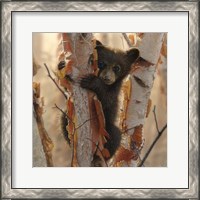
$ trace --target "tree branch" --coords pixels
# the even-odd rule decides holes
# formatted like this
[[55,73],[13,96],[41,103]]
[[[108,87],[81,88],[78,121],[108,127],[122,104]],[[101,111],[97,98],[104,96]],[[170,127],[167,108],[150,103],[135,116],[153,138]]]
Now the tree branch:
[[95,144],[95,145],[101,154],[102,157],[104,162],[108,168],[108,165],[105,159],[104,160],[104,156],[101,149],[99,147],[99,142],[97,145],[95,142],[88,138],[85,138],[89,140],[94,144]]
[[133,46],[130,41],[126,33],[122,33],[123,36],[127,43],[129,47],[133,47]]
[[81,124],[76,127],[75,128],[75,124],[71,118],[70,120],[70,117],[65,113],[67,112],[65,112],[55,104],[55,108],[56,108],[67,117],[68,120],[72,122],[74,126],[74,130],[76,130],[80,128],[86,123],[91,120],[96,118],[97,117],[91,118],[90,118],[86,120]]
[[84,124],[93,119],[91,118],[90,118],[86,120],[81,124],[75,128],[76,130],[83,126]]
[[48,73],[48,75],[50,78],[54,83],[61,93],[64,95],[65,99],[68,99],[67,95],[65,93],[59,86],[56,82],[55,80],[51,75],[49,69],[46,64],[45,62],[44,65]]
[[150,153],[157,142],[166,128],[167,128],[167,124],[166,124],[159,133],[151,145],[144,157],[140,163],[138,167],[141,167],[143,165]]
[[138,166],[139,167],[143,166],[144,163],[148,157],[153,148],[163,133],[166,128],[167,128],[167,124],[160,130],[162,131],[159,131],[158,126],[156,114],[155,111],[156,107],[155,105],[153,110],[154,116],[156,127],[158,134],[154,140],[146,153],[144,157]]
[[153,115],[154,113],[154,118],[156,125],[157,132],[159,133],[161,131],[159,131],[157,119],[155,111],[156,110],[156,106],[154,104]]
[[60,112],[66,116],[68,120],[72,122],[74,126],[74,130],[75,128],[75,124],[71,118],[65,113],[67,112],[65,112],[59,107],[55,104],[55,108],[57,108]]

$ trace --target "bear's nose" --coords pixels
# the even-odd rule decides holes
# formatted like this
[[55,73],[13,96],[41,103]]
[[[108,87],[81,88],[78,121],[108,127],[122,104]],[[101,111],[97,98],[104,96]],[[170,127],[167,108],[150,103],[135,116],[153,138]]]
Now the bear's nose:
[[109,76],[107,75],[106,75],[102,78],[105,80],[109,80]]

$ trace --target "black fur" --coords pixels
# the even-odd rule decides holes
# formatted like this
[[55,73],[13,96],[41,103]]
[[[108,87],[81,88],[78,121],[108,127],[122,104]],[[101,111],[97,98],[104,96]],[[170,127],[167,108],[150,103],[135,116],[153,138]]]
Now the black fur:
[[[131,66],[137,59],[139,56],[139,51],[136,49],[131,49],[126,52],[113,50],[104,46],[97,40],[96,47],[98,55],[98,64],[100,69],[98,76],[90,74],[82,78],[80,82],[81,87],[92,91],[96,94],[102,105],[103,111],[104,112],[106,129],[110,137],[104,147],[109,150],[111,157],[113,156],[120,144],[121,138],[121,133],[120,129],[115,126],[114,122],[116,118],[118,107],[118,97],[120,90],[123,78],[130,72]],[[115,73],[115,82],[109,85],[105,83],[105,81],[100,77],[104,70],[108,70],[108,66],[117,66],[118,64],[120,67],[120,71],[116,72],[111,72],[112,74]],[[102,67],[102,62],[104,63]]]

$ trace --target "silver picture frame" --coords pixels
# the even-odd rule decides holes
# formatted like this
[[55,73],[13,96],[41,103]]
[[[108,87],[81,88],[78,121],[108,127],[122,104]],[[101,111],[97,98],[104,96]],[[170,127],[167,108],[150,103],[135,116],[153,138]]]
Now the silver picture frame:
[[[93,1],[62,1],[58,2],[52,1],[47,2],[43,1],[7,1],[1,0],[1,68],[0,67],[1,74],[1,163],[1,199],[44,199],[53,198],[57,199],[78,198],[125,198],[138,199],[142,198],[155,199],[157,198],[162,199],[198,199],[199,177],[199,146],[198,123],[198,91],[199,79],[198,75],[199,69],[199,0],[187,1],[108,1],[110,2],[102,1],[95,2]],[[41,188],[37,189],[27,188],[12,188],[12,158],[13,154],[12,149],[12,113],[12,93],[14,92],[12,88],[12,75],[11,71],[12,65],[12,12],[21,12],[22,11],[28,12],[37,11],[41,12],[46,11],[103,11],[124,11],[128,12],[137,11],[143,12],[150,11],[155,11],[166,12],[170,11],[175,12],[188,12],[189,32],[189,39],[188,37],[189,51],[188,55],[189,57],[189,80],[188,87],[189,91],[188,95],[189,101],[189,125],[188,129],[189,135],[189,158],[188,162],[189,170],[189,179],[188,188],[184,189],[173,188],[161,189],[146,188],[136,189],[132,188],[122,189],[67,189],[59,189],[53,188],[49,189]]]

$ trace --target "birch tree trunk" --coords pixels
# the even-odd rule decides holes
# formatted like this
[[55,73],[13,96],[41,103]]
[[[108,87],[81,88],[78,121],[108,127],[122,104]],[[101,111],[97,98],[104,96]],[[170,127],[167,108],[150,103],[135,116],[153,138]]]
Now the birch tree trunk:
[[149,107],[151,106],[151,100],[149,100],[150,95],[153,84],[156,67],[160,54],[162,43],[163,37],[163,33],[145,33],[141,42],[138,47],[140,51],[140,57],[138,61],[134,66],[131,76],[125,80],[122,88],[121,95],[121,107],[119,115],[120,117],[118,122],[122,129],[123,130],[121,146],[117,152],[115,157],[112,161],[111,165],[118,166],[138,166],[140,159],[140,152],[143,146],[144,141],[143,136],[143,128],[145,121],[145,119],[148,114]]
[[[66,65],[63,72],[60,72],[61,85],[65,87],[68,97],[66,104],[68,117],[70,118],[68,127],[67,128],[69,134],[71,134],[70,138],[71,140],[71,146],[73,151],[72,156],[72,161],[71,166],[79,166],[84,167],[90,166],[92,159],[92,145],[91,141],[92,139],[90,118],[89,107],[89,102],[88,95],[87,91],[82,89],[77,83],[78,79],[82,76],[91,72],[91,69],[89,68],[88,61],[90,56],[93,52],[92,38],[92,34],[88,33],[64,33],[60,35],[60,40],[61,42],[59,54],[59,61],[65,61]],[[74,82],[70,84],[66,81],[66,77],[70,77]]]

